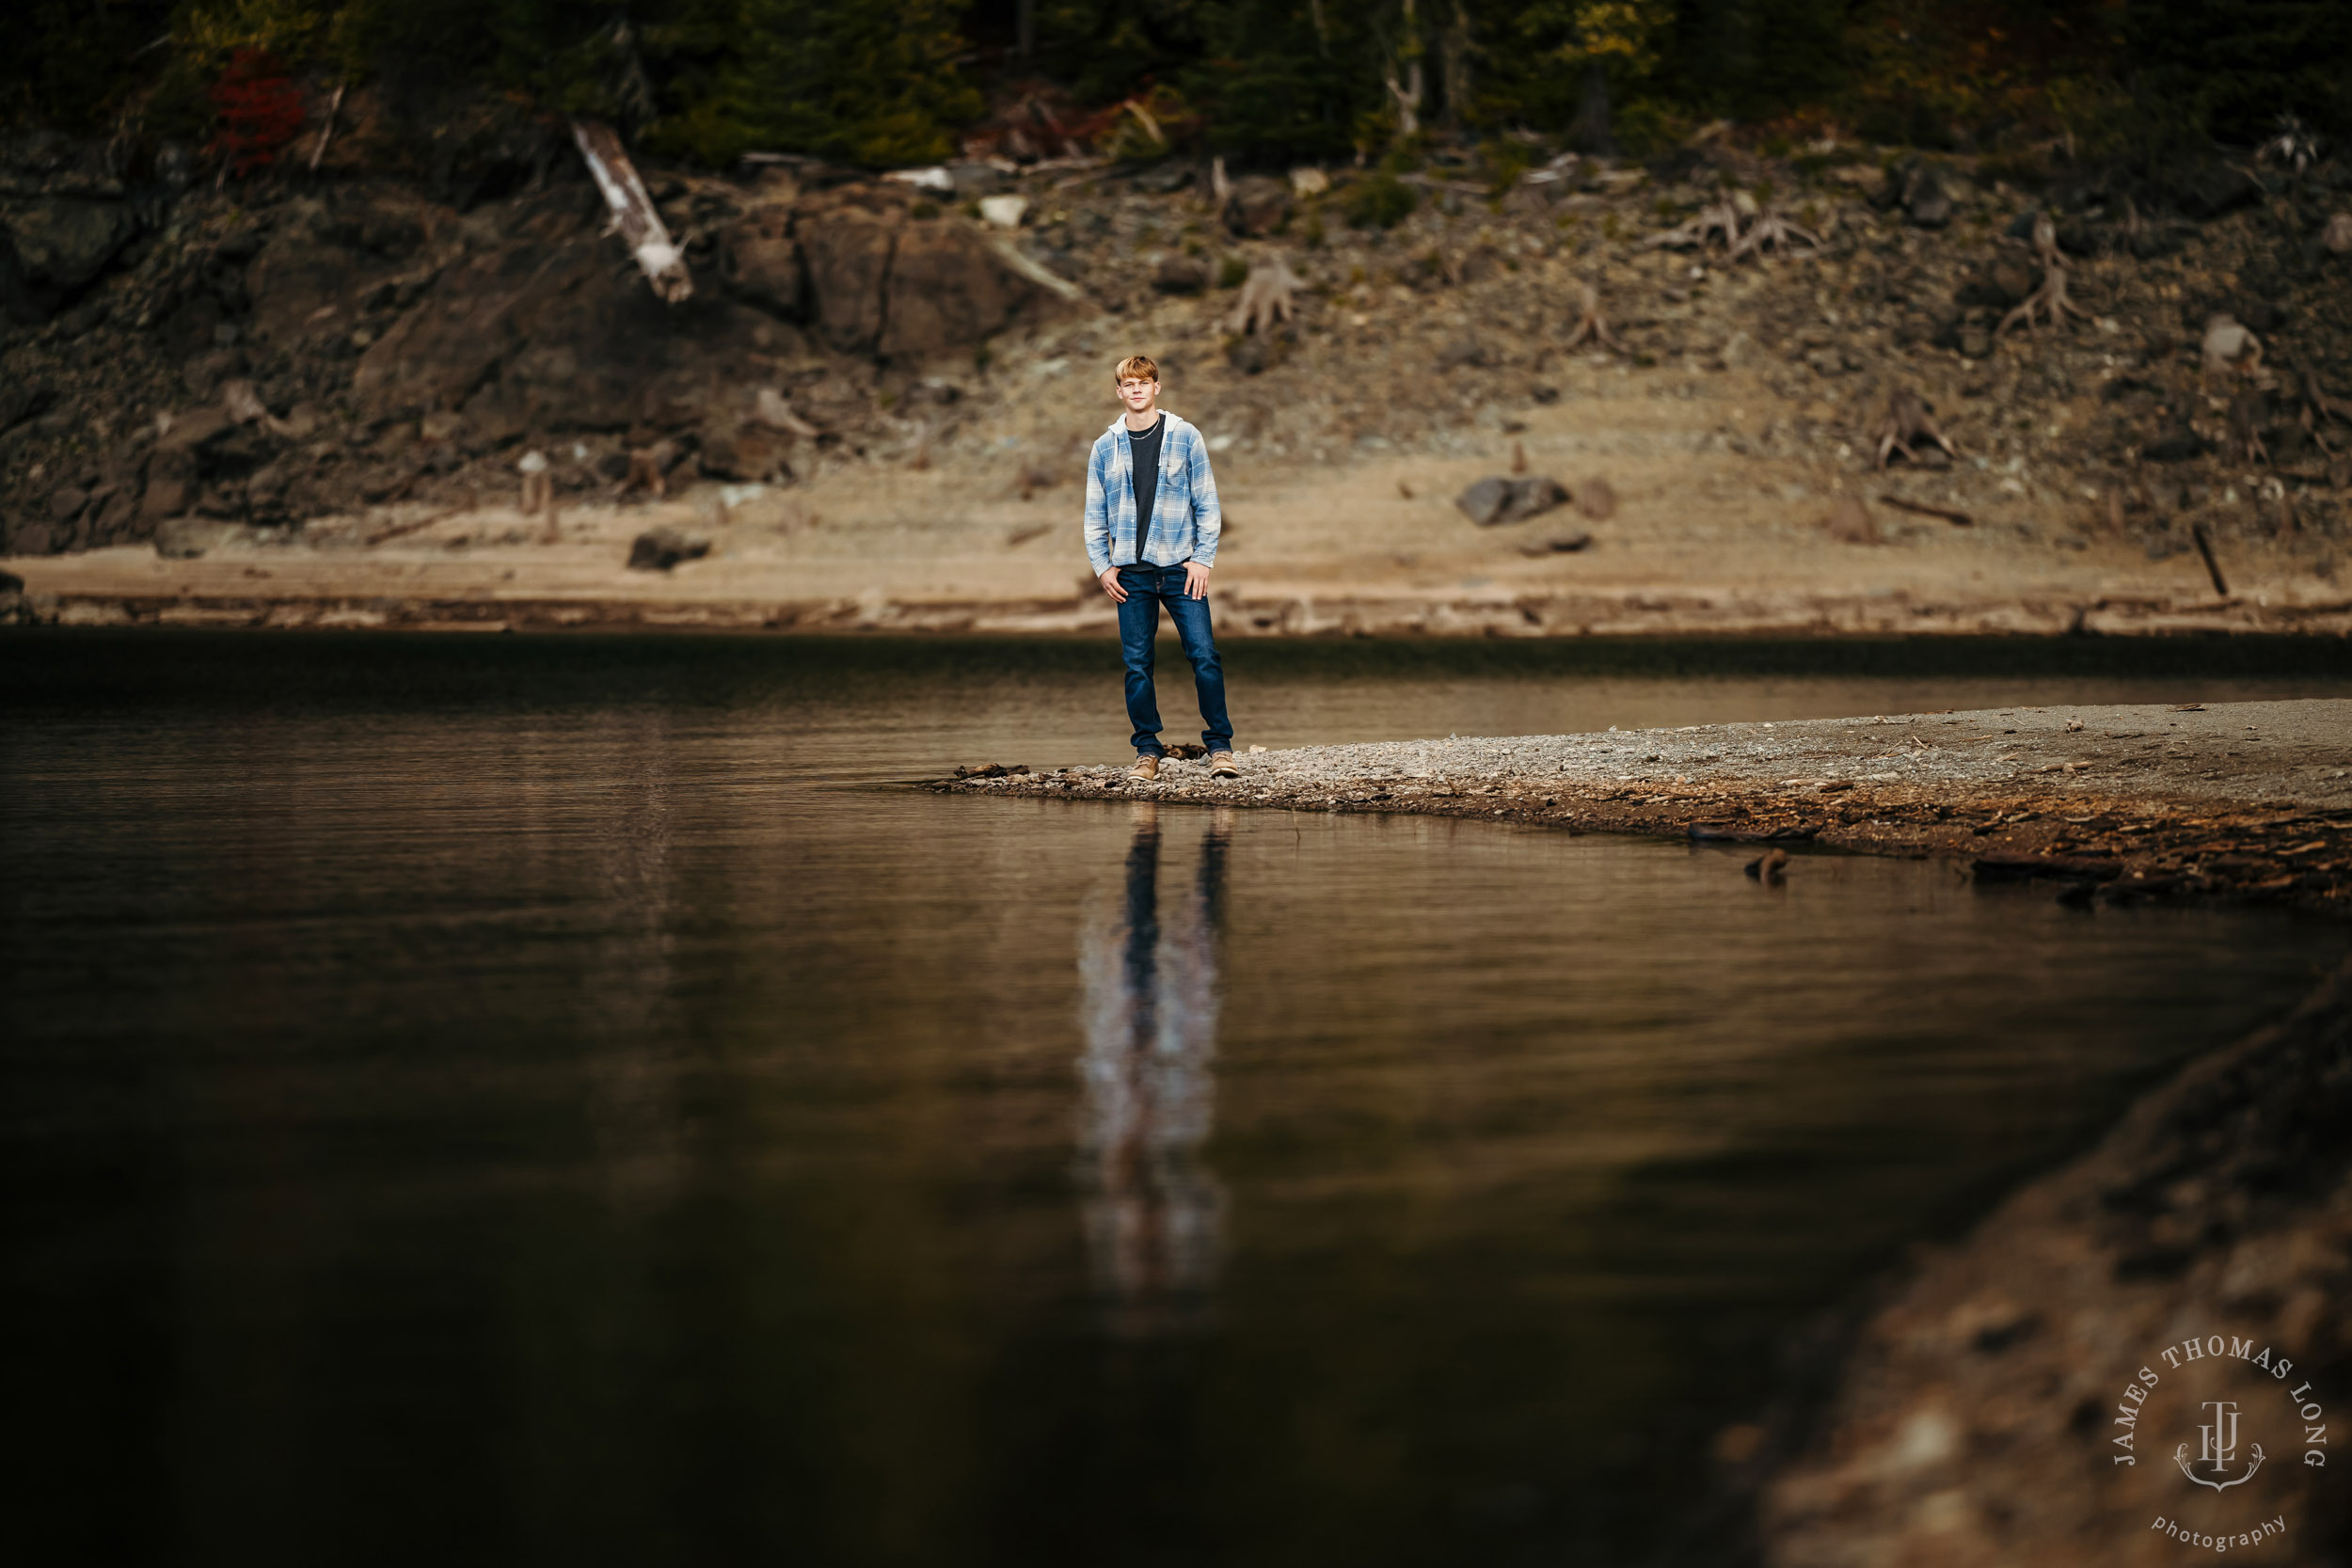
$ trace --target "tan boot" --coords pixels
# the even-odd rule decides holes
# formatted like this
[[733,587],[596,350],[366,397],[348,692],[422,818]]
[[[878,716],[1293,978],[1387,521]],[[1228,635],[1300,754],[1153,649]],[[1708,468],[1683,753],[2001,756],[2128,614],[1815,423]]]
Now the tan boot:
[[1229,751],[1220,751],[1210,753],[1208,760],[1212,777],[1225,779],[1239,778],[1240,771],[1233,754]]
[[1156,782],[1158,769],[1158,757],[1152,755],[1141,755],[1128,771],[1127,778],[1138,782]]

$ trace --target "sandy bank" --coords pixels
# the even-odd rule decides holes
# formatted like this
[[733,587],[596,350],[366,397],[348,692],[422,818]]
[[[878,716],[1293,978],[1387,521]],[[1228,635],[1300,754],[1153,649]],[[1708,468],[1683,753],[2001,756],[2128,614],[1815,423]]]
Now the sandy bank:
[[[1239,440],[1216,458],[1226,523],[1213,594],[1221,636],[1883,635],[2242,632],[2352,636],[2352,607],[2327,531],[2236,530],[2215,541],[2225,595],[2194,548],[2114,523],[2077,483],[1977,468],[1876,475],[1820,405],[1808,442],[1782,438],[1792,406],[1763,375],[1730,371],[1669,376],[1577,357],[1544,371],[1553,402],[1534,404],[1524,384],[1492,388],[1467,427],[1424,430],[1408,450],[1382,436],[1300,450]],[[24,590],[0,615],[45,623],[537,630],[579,627],[1042,634],[1109,629],[1114,613],[1088,575],[1081,539],[1083,453],[1109,417],[1099,387],[1067,368],[1118,340],[1085,327],[1055,373],[1002,372],[981,443],[924,453],[829,458],[789,486],[697,483],[661,501],[567,496],[555,528],[513,509],[510,484],[441,502],[409,499],[275,530],[199,519],[172,532],[168,555],[144,544],[0,561]],[[1520,466],[1568,483],[1607,483],[1606,516],[1564,505],[1523,523],[1481,529],[1454,505],[1468,486]],[[1205,372],[1171,384],[1169,405],[1219,432],[1330,412],[1312,403],[1273,406],[1252,378]],[[708,554],[664,572],[628,569],[634,538],[660,526],[708,544]],[[1847,543],[1825,528],[1834,506],[1859,501],[1873,510],[1875,544]],[[1161,306],[1151,330],[1184,342],[1203,328],[1184,301]],[[1965,510],[1967,528],[1884,505],[1887,496]],[[2252,497],[2260,476],[2239,475],[2227,494]]]

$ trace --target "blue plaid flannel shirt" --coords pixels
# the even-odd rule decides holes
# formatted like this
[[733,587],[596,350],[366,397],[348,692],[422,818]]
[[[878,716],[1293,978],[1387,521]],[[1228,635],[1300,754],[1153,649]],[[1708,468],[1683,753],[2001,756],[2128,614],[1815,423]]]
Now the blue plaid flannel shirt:
[[1136,507],[1132,481],[1132,448],[1123,418],[1116,419],[1094,445],[1089,460],[1085,506],[1085,541],[1090,563],[1097,577],[1110,566],[1146,562],[1170,566],[1189,560],[1213,566],[1221,531],[1221,515],[1206,443],[1195,426],[1162,409],[1166,423],[1161,444],[1161,461],[1149,531],[1138,548]]

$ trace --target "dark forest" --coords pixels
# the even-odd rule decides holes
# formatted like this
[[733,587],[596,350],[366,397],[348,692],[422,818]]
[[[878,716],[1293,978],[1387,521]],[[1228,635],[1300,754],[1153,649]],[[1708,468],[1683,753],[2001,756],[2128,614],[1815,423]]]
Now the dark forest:
[[1176,153],[1218,153],[1238,164],[1407,156],[1431,138],[1494,144],[1499,159],[1539,136],[1587,150],[1645,156],[1720,119],[1791,141],[1829,126],[1867,141],[1980,152],[2056,142],[2080,155],[2152,164],[2204,140],[2251,148],[2290,114],[2325,135],[2352,124],[2352,8],[2324,0],[1387,0],[1358,7],[1328,0],[33,0],[0,75],[0,120],[120,137],[127,147],[180,140],[231,152],[246,79],[371,83],[424,126],[466,97],[610,119],[650,152],[716,166],[758,149],[880,167],[948,156],[977,132],[988,148],[1028,159],[1084,150],[1137,161]]

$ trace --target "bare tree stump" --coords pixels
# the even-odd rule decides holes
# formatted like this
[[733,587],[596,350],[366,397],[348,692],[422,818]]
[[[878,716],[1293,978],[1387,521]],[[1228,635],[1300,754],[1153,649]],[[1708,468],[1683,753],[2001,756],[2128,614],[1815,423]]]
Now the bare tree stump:
[[1294,318],[1296,312],[1296,293],[1305,285],[1288,267],[1286,261],[1279,252],[1253,261],[1240,291],[1235,308],[1226,322],[1227,330],[1236,334],[1263,333],[1278,323]]
[[2260,339],[2225,310],[2208,316],[2201,343],[2202,369],[2209,375],[2222,375],[2236,372],[2250,372],[2260,367],[2263,350]]
[[2266,396],[2258,387],[2248,385],[2240,388],[2229,406],[2230,454],[2234,461],[2269,463],[2269,455],[2261,435],[2263,417],[2266,409]]
[[2032,231],[2031,244],[2036,258],[2045,268],[2065,266],[2064,259],[2058,247],[2055,226],[2046,210],[2036,212]]
[[621,487],[624,494],[644,488],[659,499],[666,496],[666,483],[662,459],[668,455],[663,450],[665,442],[650,448],[629,450],[628,453],[628,470]]
[[1915,465],[1920,461],[1913,442],[1931,441],[1956,461],[1960,455],[1955,446],[1940,430],[1932,417],[1931,406],[1909,388],[1898,388],[1891,396],[1877,436],[1876,467],[1880,472],[1885,469],[1893,454],[1899,452]]
[[1586,281],[1580,285],[1580,312],[1578,320],[1564,344],[1565,349],[1572,350],[1588,340],[1599,345],[1621,354],[1629,352],[1613,335],[1600,312],[1597,289],[1592,282]]
[[522,478],[519,510],[527,517],[551,505],[552,481],[549,463],[543,453],[535,450],[526,452],[516,466]]
[[1728,200],[1707,206],[1684,223],[1673,229],[1655,233],[1644,242],[1642,248],[1696,248],[1704,252],[1719,234],[1727,251],[1740,244],[1740,228],[1738,211]]
[[1766,209],[1754,219],[1745,232],[1731,247],[1728,260],[1735,261],[1751,253],[1761,260],[1766,251],[1776,247],[1786,253],[1793,243],[1801,242],[1818,250],[1822,243],[1812,232],[1790,221],[1775,210]]
[[2030,331],[2037,312],[2046,315],[2053,327],[2063,325],[2067,316],[2087,319],[2085,312],[2074,305],[2068,295],[2066,280],[2067,275],[2062,263],[2054,262],[2045,266],[2042,282],[2027,298],[2005,316],[1995,330],[1995,338],[2004,335],[2021,321]]

